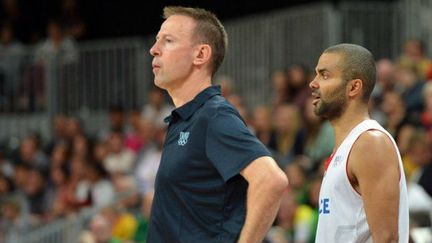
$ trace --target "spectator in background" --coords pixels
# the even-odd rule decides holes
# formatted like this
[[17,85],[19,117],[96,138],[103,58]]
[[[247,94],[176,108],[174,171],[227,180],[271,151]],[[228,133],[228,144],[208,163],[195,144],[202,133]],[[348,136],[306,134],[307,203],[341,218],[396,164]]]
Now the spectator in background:
[[408,159],[414,164],[417,165],[417,169],[411,177],[411,180],[417,182],[432,198],[432,158],[430,149],[431,145],[430,141],[428,141],[426,133],[421,128],[415,131],[410,139],[407,154]]
[[231,95],[235,93],[234,90],[234,85],[232,80],[230,77],[222,75],[215,79],[215,85],[220,85],[221,87],[221,95],[226,98],[228,99]]
[[115,238],[121,240],[122,242],[132,240],[136,232],[137,227],[138,223],[134,216],[123,209],[116,207],[107,207],[102,210],[102,216],[103,214],[112,226],[112,231],[111,235]]
[[23,189],[26,198],[29,206],[30,218],[31,224],[36,225],[40,224],[45,222],[49,211],[52,204],[53,197],[47,189],[46,191],[47,184],[46,175],[46,171],[40,169],[36,167],[29,167],[29,170],[27,174],[26,182]]
[[301,132],[301,119],[298,107],[294,105],[285,104],[276,108],[274,112],[273,118],[275,127],[275,140],[269,144],[269,148],[276,152],[275,156],[276,160],[281,168],[283,168],[297,155],[301,153],[301,147],[303,143],[303,136]]
[[416,39],[412,39],[405,42],[402,55],[398,58],[397,65],[401,67],[406,68],[413,70],[415,74],[417,79],[425,80],[431,64],[431,60],[426,57],[426,47],[423,41]]
[[84,158],[78,157],[72,157],[70,163],[70,176],[66,186],[65,198],[64,199],[65,206],[68,210],[68,213],[76,212],[78,210],[82,207],[91,205],[91,202],[88,191],[88,187],[78,186],[86,183],[87,169],[86,171],[87,162]]
[[315,115],[313,110],[312,97],[309,97],[306,101],[304,109],[302,110],[303,130],[304,138],[303,142],[302,147],[303,154],[307,156],[311,160],[312,164],[304,169],[313,170],[318,168],[321,161],[330,156],[333,150],[334,144],[334,134],[330,122],[324,120],[318,116]]
[[68,118],[63,114],[58,114],[56,115],[55,115],[52,121],[52,138],[49,142],[46,148],[47,153],[51,154],[55,146],[58,144],[68,143],[67,131],[67,126]]
[[27,224],[27,220],[25,216],[26,213],[25,210],[20,202],[14,199],[8,199],[0,202],[0,242],[17,242],[18,235],[28,229]]
[[384,94],[391,91],[394,91],[395,85],[395,67],[392,61],[384,58],[377,61],[376,68],[377,66],[377,81],[373,91],[371,95],[371,97],[376,104],[379,105],[381,104],[383,97]]
[[133,152],[125,147],[124,140],[124,134],[120,131],[112,131],[109,137],[107,142],[108,148],[108,153],[106,157],[103,162],[104,168],[109,172],[110,176],[125,175],[132,173],[132,170],[134,167],[135,156]]
[[36,47],[35,54],[35,63],[42,65],[48,65],[52,61],[62,65],[66,64],[70,64],[74,63],[78,61],[78,52],[75,41],[69,36],[67,36],[64,30],[59,21],[55,20],[51,20],[47,26],[47,39]]
[[118,239],[112,236],[112,226],[111,222],[107,219],[107,217],[101,214],[96,214],[91,220],[89,224],[89,230],[86,230],[81,233],[79,242],[82,243],[121,243],[121,240]]
[[31,41],[32,37],[31,35],[34,35],[35,28],[39,25],[31,21],[30,16],[23,12],[20,4],[19,0],[2,0],[0,8],[0,23],[9,23],[16,32],[17,38],[21,41],[26,42]]
[[293,195],[296,201],[300,204],[304,204],[308,203],[308,186],[306,183],[306,172],[304,168],[301,163],[303,158],[299,156],[294,159],[292,163],[291,163],[285,167],[285,172],[288,178],[290,178],[290,194],[294,194]]
[[422,91],[423,105],[424,105],[423,110],[421,114],[421,120],[420,120],[423,127],[425,128],[428,135],[428,139],[432,142],[432,82],[427,82],[424,86]]
[[112,131],[119,131],[124,132],[125,128],[125,111],[123,106],[119,104],[111,104],[109,108],[109,123],[108,127],[103,127],[98,133],[98,137],[99,141],[107,141]]
[[406,107],[407,119],[411,121],[419,121],[420,112],[422,111],[423,105],[422,93],[423,87],[425,83],[424,81],[417,78],[414,72],[411,68],[401,67],[396,69],[395,73],[396,81],[397,88],[401,94],[404,103]]
[[142,114],[142,118],[150,121],[154,124],[156,128],[161,128],[166,126],[164,119],[172,113],[170,112],[174,109],[173,106],[166,103],[164,91],[159,88],[155,87],[151,89],[151,90],[148,96],[148,103],[143,107]]
[[305,104],[306,99],[310,96],[310,91],[308,86],[309,82],[308,78],[309,76],[309,72],[305,65],[298,64],[294,64],[289,68],[287,73],[288,79],[288,85],[287,89],[288,91],[289,101],[295,105],[300,109],[303,109]]
[[129,111],[128,118],[128,123],[125,130],[126,130],[125,135],[125,146],[136,154],[137,153],[138,153],[142,146],[145,146],[145,144],[150,142],[148,138],[145,137],[147,136],[141,136],[140,130],[142,129],[141,115],[141,111],[136,109],[131,109],[133,110]]
[[20,102],[23,109],[40,110],[44,108],[46,100],[45,93],[45,83],[46,71],[48,67],[55,67],[50,65],[56,64],[56,67],[62,68],[66,65],[70,65],[75,64],[78,60],[78,51],[75,45],[75,41],[64,34],[64,31],[58,21],[52,20],[47,24],[47,32],[48,36],[47,39],[40,44],[35,48],[34,59],[34,65],[30,67],[30,69],[26,71],[21,89],[21,98]]
[[386,116],[386,122],[384,125],[385,129],[394,137],[398,137],[399,130],[403,125],[407,123],[406,114],[406,108],[401,96],[395,92],[388,92],[384,94],[383,104],[382,102],[381,107],[383,112]]
[[403,164],[405,174],[407,181],[411,180],[411,177],[417,169],[419,165],[417,165],[411,161],[408,155],[408,150],[410,145],[410,141],[417,128],[411,124],[404,124],[400,128],[396,138],[397,144],[400,151],[401,156]]
[[0,149],[0,174],[10,178],[13,177],[14,173],[14,170],[12,162],[6,157],[2,149]]
[[108,154],[108,150],[106,142],[101,141],[97,141],[94,146],[92,152],[92,158],[95,162],[103,164],[103,162],[107,156]]
[[272,98],[271,102],[272,106],[273,109],[278,106],[286,103],[289,101],[288,82],[288,78],[286,73],[282,70],[278,70],[273,72],[271,77],[272,93]]
[[252,116],[252,128],[255,134],[260,141],[267,147],[275,140],[275,133],[272,125],[272,121],[271,112],[269,108],[265,106],[258,106],[254,108]]
[[85,137],[84,129],[83,126],[83,122],[77,117],[68,117],[65,126],[65,136],[69,144],[72,144],[75,138],[78,137],[82,136]]
[[106,177],[108,176],[105,170],[101,164],[93,162],[89,162],[86,164],[85,179],[86,180],[82,180],[78,185],[77,189],[82,196],[87,197],[86,201],[89,201],[91,205],[96,207],[101,208],[108,205],[114,201],[114,189],[111,181]]
[[37,167],[43,170],[48,170],[49,160],[45,153],[41,150],[40,145],[40,141],[38,137],[34,135],[29,135],[21,142],[19,150],[19,154],[18,163],[25,163],[31,166]]
[[52,165],[50,171],[50,188],[48,189],[52,195],[52,203],[49,208],[50,208],[47,217],[48,220],[52,220],[65,215],[70,211],[66,202],[67,195],[68,189],[69,173],[68,169],[66,165]]
[[61,0],[60,7],[59,21],[63,27],[66,35],[71,37],[76,40],[81,39],[85,35],[86,31],[86,25],[84,21],[81,16],[80,11],[77,0]]
[[69,146],[65,143],[60,143],[56,145],[52,151],[51,155],[50,166],[67,166],[69,162],[70,156],[70,150]]
[[314,236],[314,230],[315,228],[314,223],[316,223],[314,214],[314,210],[309,206],[304,204],[299,204],[296,200],[294,195],[288,191],[284,193],[282,201],[276,220],[276,225],[271,228],[267,236],[271,243],[306,243],[313,242]]
[[24,51],[24,47],[15,39],[14,32],[10,23],[5,23],[1,25],[0,34],[0,109],[6,111],[13,111],[15,104],[15,100],[18,88],[18,84],[20,79],[20,70],[22,62]]
[[79,136],[75,136],[72,142],[72,156],[84,158],[90,158],[91,154],[91,147],[92,149],[91,143],[88,138],[82,135],[77,135]]
[[[146,149],[142,150],[137,158],[137,166],[135,174],[139,190],[143,198],[143,202],[147,202],[147,204],[142,207],[148,207],[148,210],[143,210],[148,212],[151,206],[151,201],[147,200],[153,198],[156,174],[160,163],[164,141],[165,141],[166,129],[161,129],[156,132],[154,136],[154,143],[150,144]],[[148,217],[151,215],[144,215]]]

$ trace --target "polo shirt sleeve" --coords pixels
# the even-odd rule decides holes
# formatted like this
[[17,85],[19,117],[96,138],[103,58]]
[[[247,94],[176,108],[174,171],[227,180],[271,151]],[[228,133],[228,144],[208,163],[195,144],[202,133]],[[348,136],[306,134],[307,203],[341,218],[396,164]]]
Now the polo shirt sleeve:
[[206,155],[221,175],[225,182],[238,174],[245,167],[256,159],[263,156],[270,156],[270,152],[265,147],[249,130],[241,119],[234,110],[227,108],[219,108],[208,122],[206,142]]

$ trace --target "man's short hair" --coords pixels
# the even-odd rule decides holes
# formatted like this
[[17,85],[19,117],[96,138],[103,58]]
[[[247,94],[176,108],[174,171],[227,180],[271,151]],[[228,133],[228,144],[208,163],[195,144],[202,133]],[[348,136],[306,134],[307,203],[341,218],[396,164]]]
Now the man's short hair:
[[198,8],[194,8],[175,6],[168,6],[163,9],[163,14],[164,20],[173,15],[181,15],[185,16],[190,17],[195,20],[197,24],[194,33],[194,39],[196,39],[198,43],[209,44],[212,50],[211,64],[211,68],[212,76],[214,75],[220,66],[224,58],[227,49],[228,43],[228,39],[227,34],[224,27],[216,16],[212,13],[204,9]]
[[344,43],[336,45],[330,47],[325,50],[324,53],[334,53],[339,54],[343,57],[340,64],[343,79],[347,81],[355,79],[360,79],[363,83],[363,99],[366,103],[369,99],[376,82],[376,67],[375,63],[374,58],[371,52],[365,48],[361,46],[353,44],[348,44]]

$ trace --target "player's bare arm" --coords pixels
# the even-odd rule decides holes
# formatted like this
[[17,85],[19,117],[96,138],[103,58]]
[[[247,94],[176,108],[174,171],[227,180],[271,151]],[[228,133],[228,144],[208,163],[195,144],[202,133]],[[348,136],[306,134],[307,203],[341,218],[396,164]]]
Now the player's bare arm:
[[283,192],[287,188],[288,180],[284,173],[279,168],[275,161],[269,157],[260,157],[254,161],[241,171],[241,175],[248,181],[247,202],[247,209],[245,223],[242,229],[238,242],[243,243],[247,243],[262,242],[262,241],[273,222],[279,208]]
[[379,131],[368,131],[361,135],[352,148],[348,163],[348,173],[350,180],[357,192],[361,194],[363,201],[368,224],[372,235],[373,241],[377,243],[398,242],[398,220],[399,198],[399,185],[400,173],[397,153],[392,142],[387,135]]

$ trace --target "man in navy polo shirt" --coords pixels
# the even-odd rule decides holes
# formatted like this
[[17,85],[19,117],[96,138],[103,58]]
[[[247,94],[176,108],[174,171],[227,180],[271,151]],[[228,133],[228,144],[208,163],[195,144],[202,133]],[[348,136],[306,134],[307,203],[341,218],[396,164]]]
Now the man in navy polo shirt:
[[287,178],[279,168],[266,149],[249,131],[236,109],[222,97],[219,88],[211,85],[211,79],[223,60],[227,45],[227,36],[223,26],[214,14],[202,9],[178,7],[165,7],[164,12],[165,20],[150,51],[154,58],[152,63],[155,85],[168,91],[176,108],[166,120],[169,125],[155,187],[155,192],[149,229],[148,243],[170,242],[246,242],[261,242],[272,223],[278,210],[283,192],[287,186]]

